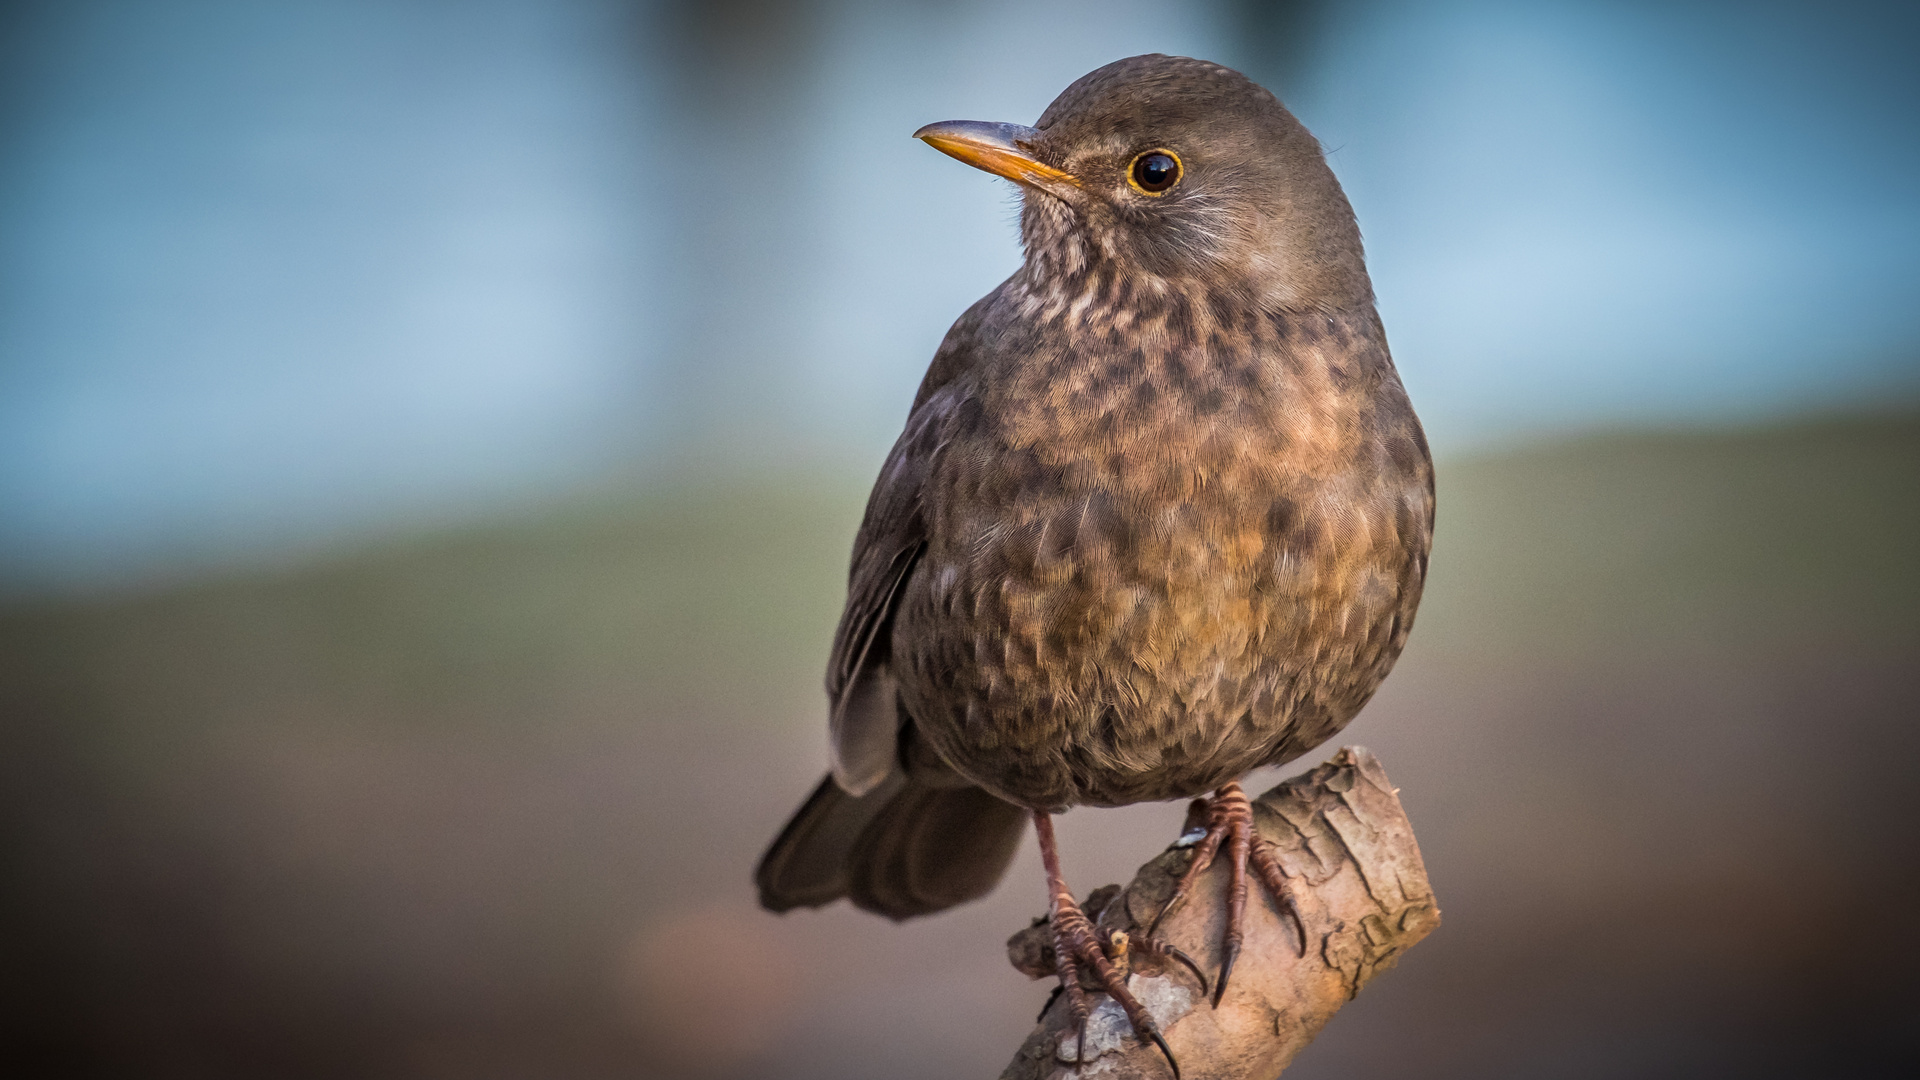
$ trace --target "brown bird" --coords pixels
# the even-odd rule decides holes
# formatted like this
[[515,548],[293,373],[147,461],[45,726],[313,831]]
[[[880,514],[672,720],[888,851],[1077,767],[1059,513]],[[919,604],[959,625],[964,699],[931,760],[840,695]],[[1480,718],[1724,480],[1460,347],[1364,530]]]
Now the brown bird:
[[839,899],[900,920],[983,896],[1001,878],[1030,816],[1046,867],[1061,980],[1077,1020],[1088,1012],[1081,972],[1105,985],[1143,1037],[1166,1044],[1124,984],[1060,875],[1050,815],[1074,807],[1206,796],[1206,829],[1174,904],[1225,844],[1232,878],[1215,1005],[1237,956],[1248,865],[1288,909],[1286,876],[1252,824],[1239,776],[1301,756],[1338,732],[1378,688],[1405,644],[1425,578],[1435,504],[1428,447],[1386,347],[1353,214],[1314,137],[1267,91],[1233,70],[1199,60],[1152,55],[1117,61],[1076,80],[1031,127],[970,121],[932,124],[915,135],[951,156],[1021,184],[1023,266],[960,317],[939,347],[873,491],[854,546],[848,595],[828,669],[832,771],[772,845],[756,873],[762,904],[775,912]]

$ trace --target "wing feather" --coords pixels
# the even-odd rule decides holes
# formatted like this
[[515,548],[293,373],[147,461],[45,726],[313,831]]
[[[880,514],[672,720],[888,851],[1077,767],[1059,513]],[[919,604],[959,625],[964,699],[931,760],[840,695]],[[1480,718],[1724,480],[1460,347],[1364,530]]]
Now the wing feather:
[[836,634],[827,672],[832,772],[836,783],[856,797],[872,790],[900,771],[899,748],[902,728],[909,720],[899,707],[896,678],[890,667],[892,620],[928,545],[927,521],[923,513],[924,484],[945,442],[948,426],[965,396],[966,376],[977,354],[977,339],[987,314],[1001,290],[997,289],[970,308],[949,331],[923,381],[904,431],[890,452],[871,495],[854,547],[847,600]]

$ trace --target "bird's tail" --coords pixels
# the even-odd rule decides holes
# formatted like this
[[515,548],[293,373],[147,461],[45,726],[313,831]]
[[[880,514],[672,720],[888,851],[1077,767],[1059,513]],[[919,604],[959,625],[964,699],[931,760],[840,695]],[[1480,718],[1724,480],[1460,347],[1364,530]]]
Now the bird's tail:
[[845,895],[857,906],[897,920],[937,912],[987,894],[1000,879],[1019,845],[1027,812],[974,786],[935,786],[898,774],[860,798],[848,794],[828,775],[801,807],[763,857],[755,873],[761,905],[775,912],[825,905]]

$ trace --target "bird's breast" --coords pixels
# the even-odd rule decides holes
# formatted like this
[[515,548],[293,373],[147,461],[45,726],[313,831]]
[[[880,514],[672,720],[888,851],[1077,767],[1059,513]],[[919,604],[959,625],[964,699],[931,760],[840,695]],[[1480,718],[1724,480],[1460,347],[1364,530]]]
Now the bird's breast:
[[959,770],[1005,796],[1036,806],[1178,797],[1209,790],[1325,727],[1302,751],[1352,714],[1397,652],[1417,597],[1432,513],[1424,446],[1384,350],[1366,325],[1204,327],[1201,336],[1172,337],[1163,322],[1156,332],[1035,336],[1010,363],[988,366],[982,382],[955,392],[944,443],[923,495],[929,546],[903,597],[892,644],[904,701],[931,743]]

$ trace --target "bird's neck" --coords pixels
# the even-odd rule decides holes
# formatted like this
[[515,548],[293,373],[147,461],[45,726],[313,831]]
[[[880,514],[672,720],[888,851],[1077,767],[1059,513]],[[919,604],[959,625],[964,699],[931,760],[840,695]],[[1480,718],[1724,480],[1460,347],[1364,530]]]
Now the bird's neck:
[[1319,306],[1296,309],[1273,302],[1273,293],[1263,293],[1232,277],[1159,274],[1102,257],[1078,240],[1033,252],[1009,282],[1006,294],[1024,321],[1077,336],[1092,333],[1111,343],[1147,344],[1162,349],[1204,344],[1216,333],[1244,333],[1253,324],[1344,325],[1361,334],[1377,333],[1378,319],[1370,297],[1346,308],[1330,310]]

